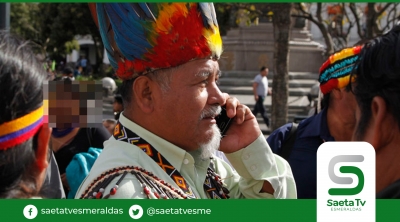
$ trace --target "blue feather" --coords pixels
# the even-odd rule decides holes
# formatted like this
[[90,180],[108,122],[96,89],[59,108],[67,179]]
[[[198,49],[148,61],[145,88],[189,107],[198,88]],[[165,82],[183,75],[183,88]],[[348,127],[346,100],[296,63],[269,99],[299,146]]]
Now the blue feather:
[[147,52],[147,48],[151,48],[150,44],[145,37],[144,29],[142,24],[143,20],[134,13],[132,13],[132,9],[129,4],[125,3],[117,4],[105,4],[105,8],[110,20],[110,22],[112,25],[115,37],[114,38],[117,45],[123,56],[130,60],[137,58],[141,58],[142,55]]
[[218,25],[217,23],[214,6],[213,3],[199,3],[199,10],[200,10],[205,28],[209,29],[213,27],[213,25]]
[[99,28],[100,34],[103,40],[103,44],[105,48],[111,65],[115,68],[119,67],[118,66],[113,56],[113,51],[112,47],[108,38],[108,30],[107,23],[106,14],[102,5],[103,4],[97,4],[96,7],[98,20],[99,24]]
[[132,12],[136,14],[136,15],[144,20],[156,21],[156,19],[153,13],[149,7],[149,4],[145,3],[130,3],[131,9],[132,7]]
[[138,3],[146,15],[148,19],[150,19],[154,21],[156,21],[156,19],[152,12],[151,11],[147,3]]

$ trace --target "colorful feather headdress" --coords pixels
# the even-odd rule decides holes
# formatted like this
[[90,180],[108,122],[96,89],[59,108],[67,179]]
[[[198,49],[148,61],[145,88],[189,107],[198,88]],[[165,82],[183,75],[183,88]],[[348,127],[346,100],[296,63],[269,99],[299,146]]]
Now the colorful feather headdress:
[[[357,47],[343,49],[343,50],[330,56],[328,60],[321,66],[319,79],[321,92],[324,94],[330,93],[333,89],[336,89],[342,88],[346,86],[350,83],[351,74],[358,59],[362,48],[362,46],[355,46]],[[353,83],[354,78],[351,80]]]
[[220,35],[214,7],[213,3],[88,3],[95,22],[99,28],[100,32],[110,63],[116,70],[116,75],[121,79],[126,80],[159,69],[174,67],[195,59],[208,58],[219,59],[222,52],[222,41]]

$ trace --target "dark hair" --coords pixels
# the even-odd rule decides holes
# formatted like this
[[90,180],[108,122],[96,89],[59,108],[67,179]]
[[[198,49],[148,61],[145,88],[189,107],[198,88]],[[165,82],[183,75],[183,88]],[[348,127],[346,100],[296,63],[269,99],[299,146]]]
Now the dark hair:
[[324,97],[322,98],[320,106],[321,106],[321,110],[325,108],[328,108],[329,107],[330,99],[330,93],[328,93],[322,96]]
[[121,95],[118,94],[114,96],[114,99],[117,103],[122,104],[123,104],[123,100]]
[[[43,67],[36,59],[35,55],[27,42],[25,42],[5,32],[0,32],[0,125],[23,116],[39,108],[43,102],[43,83],[47,77],[46,72]],[[38,169],[34,166],[36,159],[35,151],[37,150],[37,143],[38,137],[36,133],[34,137],[19,145],[0,151],[0,198],[29,198],[38,194],[36,177]]]
[[62,74],[64,74],[69,75],[74,73],[74,71],[71,67],[67,67],[63,69]]
[[400,128],[400,102],[399,104],[400,91],[400,26],[397,25],[385,35],[378,37],[368,42],[364,47],[361,53],[360,59],[357,65],[356,76],[356,81],[353,86],[354,92],[361,114],[358,126],[355,134],[359,137],[364,135],[369,123],[371,116],[371,105],[372,99],[376,96],[382,97],[385,101],[389,111],[393,115]]
[[133,96],[133,89],[132,91],[133,84],[136,78],[135,78],[128,80],[124,80],[120,88],[120,93],[123,100],[123,104],[130,104]]
[[[171,81],[171,77],[175,70],[181,66],[177,66],[175,67],[163,69],[160,69],[144,74],[152,80],[158,83],[162,90],[163,90],[165,94],[169,88],[170,83]],[[119,90],[119,92],[122,97],[124,107],[128,107],[130,105],[133,98],[133,84],[137,77],[131,79],[123,81]]]
[[261,71],[263,71],[267,69],[265,66],[262,66],[260,70]]

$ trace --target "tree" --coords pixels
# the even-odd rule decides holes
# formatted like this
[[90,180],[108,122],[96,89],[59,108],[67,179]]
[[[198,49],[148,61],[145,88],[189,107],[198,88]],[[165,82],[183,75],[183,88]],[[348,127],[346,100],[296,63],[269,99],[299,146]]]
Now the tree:
[[[400,18],[400,16],[397,12],[397,10],[399,3],[388,3],[384,4],[378,3],[367,3],[367,5],[363,7],[359,5],[357,6],[354,2],[349,4],[350,9],[354,16],[358,18],[359,22],[357,22],[357,31],[360,39],[369,39],[382,34],[386,31],[393,27]],[[386,20],[384,24],[382,24],[382,21],[385,16]],[[362,21],[363,17],[365,17],[365,22]],[[358,11],[362,11],[362,13],[358,13]]]
[[[10,6],[10,31],[15,34],[22,37],[27,40],[29,40],[34,43],[40,48],[41,44],[40,38],[41,32],[39,26],[39,22],[40,22],[38,18],[40,14],[38,4],[20,3],[11,3]],[[40,49],[36,48],[37,49],[40,51]]]
[[[103,46],[100,34],[93,20],[88,7],[87,3],[66,3],[50,4],[44,3],[40,5],[41,11],[45,12],[48,16],[42,17],[42,23],[41,21],[42,28],[47,34],[44,35],[43,46],[51,56],[64,56],[70,53],[73,49],[77,49],[74,42],[76,36],[78,35],[85,36],[90,34],[94,42],[94,46],[96,50],[96,59],[97,63],[95,68],[100,68],[103,60]],[[96,71],[100,72],[103,70],[98,70]]]
[[52,58],[65,58],[66,55],[71,53],[74,49],[79,50],[79,45],[74,38],[79,35],[83,36],[87,35],[91,35],[96,49],[96,59],[97,63],[96,67],[102,67],[103,55],[104,50],[100,34],[93,20],[88,7],[87,3],[13,3],[11,6],[11,30],[24,38],[33,42],[40,46],[47,55]]
[[[399,15],[397,12],[398,3],[388,3],[384,4],[378,3],[336,3],[332,4],[314,3],[295,3],[296,10],[292,14],[292,16],[305,18],[314,23],[320,30],[325,42],[326,48],[326,55],[328,56],[334,52],[348,46],[348,39],[350,32],[353,27],[357,27],[357,32],[360,40],[369,39],[381,34],[390,29],[399,19]],[[315,12],[311,9],[314,5],[316,8]],[[382,22],[384,17],[386,17],[386,21]]]
[[334,51],[334,45],[333,40],[331,35],[328,31],[328,29],[324,22],[324,20],[322,16],[322,3],[316,3],[317,5],[316,14],[314,17],[312,14],[305,4],[301,3],[295,3],[296,13],[292,14],[293,17],[301,17],[307,19],[315,24],[320,30],[323,37],[325,41],[326,49],[325,53],[328,55],[332,54]]
[[[241,18],[239,13],[234,14],[236,23],[242,22],[244,18],[246,23],[257,23],[258,19],[266,18],[273,21],[274,43],[274,64],[272,90],[272,99],[271,124],[272,130],[287,123],[288,117],[289,77],[288,73],[289,51],[289,44],[291,25],[291,17],[292,3],[260,3],[256,4],[246,3],[221,3],[218,7],[225,7],[225,10],[241,10],[246,15]],[[223,26],[225,29],[233,27],[226,23],[225,22]],[[232,21],[233,18],[222,20],[223,21]]]
[[273,130],[287,123],[288,115],[288,105],[289,89],[288,85],[289,79],[288,71],[289,57],[289,44],[291,25],[291,17],[292,3],[277,3],[275,4],[271,4],[271,9],[273,13],[273,17],[272,20],[274,28],[274,73],[272,87],[273,88],[272,95],[272,110],[271,114],[272,120],[272,128]]

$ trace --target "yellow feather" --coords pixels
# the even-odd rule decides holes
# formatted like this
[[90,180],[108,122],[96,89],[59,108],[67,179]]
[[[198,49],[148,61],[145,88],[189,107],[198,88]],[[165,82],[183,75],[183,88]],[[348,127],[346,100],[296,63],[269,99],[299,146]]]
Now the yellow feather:
[[217,56],[218,58],[221,56],[222,52],[222,40],[220,35],[219,30],[217,26],[213,26],[212,29],[204,29],[203,34],[206,39],[207,39],[210,50],[214,53],[216,53],[212,56]]
[[155,29],[158,33],[163,32],[168,32],[171,28],[172,27],[171,23],[170,18],[176,13],[182,14],[185,18],[188,14],[188,10],[185,3],[177,3],[171,4],[165,3],[161,5],[161,9],[159,13],[158,17],[155,23]]

